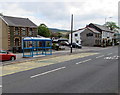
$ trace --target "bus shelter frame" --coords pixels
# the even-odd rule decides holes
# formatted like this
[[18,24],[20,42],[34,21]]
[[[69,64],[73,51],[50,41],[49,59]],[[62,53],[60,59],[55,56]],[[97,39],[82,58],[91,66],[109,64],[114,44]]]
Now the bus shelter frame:
[[[22,44],[23,50],[23,57],[33,57],[37,55],[52,55],[52,40],[48,38],[44,38],[30,37],[25,37],[27,38],[23,38],[22,42],[23,40]],[[28,43],[26,44],[30,43],[31,41],[31,44],[30,45],[26,47],[25,44]],[[41,43],[41,46],[39,46],[39,43]],[[46,44],[49,43],[49,45]]]

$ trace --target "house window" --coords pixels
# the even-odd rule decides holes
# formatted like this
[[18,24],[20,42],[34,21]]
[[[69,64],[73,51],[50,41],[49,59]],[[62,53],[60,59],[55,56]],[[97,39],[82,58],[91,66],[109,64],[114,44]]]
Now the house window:
[[32,35],[32,28],[30,28],[29,31],[29,35]]
[[96,39],[98,36],[96,33],[95,35]]
[[78,39],[76,42],[77,43],[79,43]]
[[98,40],[95,40],[95,44],[99,43],[98,42]]
[[99,38],[101,38],[101,34],[99,34]]
[[17,37],[15,40],[15,46],[19,46],[19,39]]
[[17,27],[15,27],[15,35],[19,35],[19,28]]
[[75,36],[78,36],[78,34],[75,34]]
[[85,35],[88,36],[86,37],[93,36],[93,33],[89,33]]
[[97,34],[98,36],[99,39],[99,34]]
[[96,34],[96,38],[99,38],[99,34]]
[[107,32],[104,32],[104,35],[102,36],[107,37]]
[[26,35],[26,28],[21,28],[22,32],[22,35]]

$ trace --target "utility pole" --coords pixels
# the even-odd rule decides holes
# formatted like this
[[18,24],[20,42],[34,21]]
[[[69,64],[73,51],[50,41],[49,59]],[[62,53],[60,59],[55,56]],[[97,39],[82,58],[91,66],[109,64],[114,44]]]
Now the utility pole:
[[113,18],[111,17],[106,17],[105,20],[105,25],[107,21],[107,18]]
[[70,53],[72,53],[72,40],[73,34],[72,36],[73,28],[73,15],[72,13],[71,20],[71,49]]

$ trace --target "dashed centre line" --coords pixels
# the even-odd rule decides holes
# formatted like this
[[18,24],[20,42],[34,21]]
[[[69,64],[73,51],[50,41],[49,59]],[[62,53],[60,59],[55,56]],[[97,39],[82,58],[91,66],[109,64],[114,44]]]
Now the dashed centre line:
[[104,56],[105,55],[102,55],[95,58],[100,58]]
[[79,64],[90,61],[91,60],[93,59],[87,59],[89,60],[85,60],[77,63],[75,64]]
[[42,73],[35,75],[34,75],[29,78],[34,78],[40,76],[53,72],[63,69],[67,68],[65,67],[62,67],[55,69]]

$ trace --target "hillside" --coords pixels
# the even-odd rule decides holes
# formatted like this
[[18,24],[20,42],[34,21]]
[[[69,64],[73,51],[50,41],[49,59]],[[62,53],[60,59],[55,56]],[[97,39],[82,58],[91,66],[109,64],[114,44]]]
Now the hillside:
[[69,31],[68,30],[64,30],[52,28],[50,28],[48,29],[52,32],[57,32],[64,33],[68,33]]

